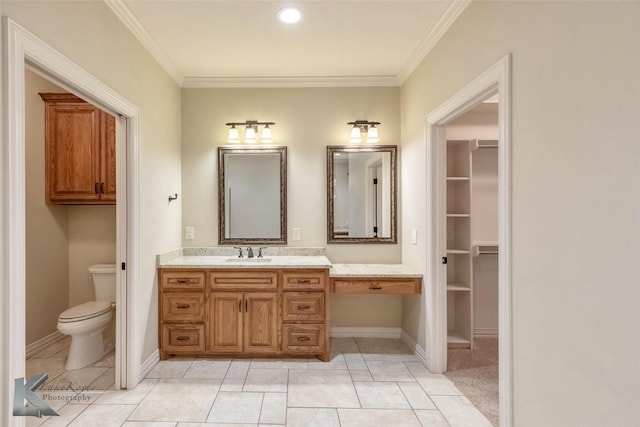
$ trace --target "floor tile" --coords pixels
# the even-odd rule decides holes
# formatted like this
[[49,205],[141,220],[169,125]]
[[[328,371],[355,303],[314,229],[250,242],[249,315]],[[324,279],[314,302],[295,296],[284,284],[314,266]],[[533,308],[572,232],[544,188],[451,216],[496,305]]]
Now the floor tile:
[[382,409],[339,409],[338,411],[341,427],[379,427],[383,426],[404,427],[421,427],[420,423],[412,410]]
[[375,381],[368,370],[364,371],[358,370],[349,370],[353,382],[358,382]]
[[287,392],[288,370],[279,368],[275,369],[258,369],[250,368],[244,383],[243,391],[264,392]]
[[367,354],[406,354],[411,355],[414,353],[406,344],[402,339],[363,338],[355,338],[356,343],[360,353]]
[[115,368],[107,368],[107,370],[99,377],[95,381],[90,384],[91,390],[108,390],[113,388],[115,384]]
[[320,407],[359,408],[360,404],[348,371],[344,370],[323,371],[313,370],[291,370],[289,373],[288,407]]
[[103,392],[96,401],[97,404],[132,404],[136,405],[142,402],[142,401],[159,380],[157,379],[144,379],[134,388],[130,390],[110,390]]
[[135,405],[90,405],[69,424],[70,427],[119,427],[124,423],[135,408]]
[[183,378],[198,378],[203,379],[207,378],[220,379],[224,378],[231,364],[230,360],[223,361],[213,360],[195,360],[185,373]]
[[416,379],[401,361],[367,361],[366,363],[375,381],[406,381],[415,382]]
[[243,389],[244,384],[245,380],[244,378],[225,378],[220,388],[220,391],[242,391]]
[[177,427],[258,427],[258,424],[252,423],[183,423],[181,422],[177,424]]
[[104,358],[93,364],[90,366],[97,367],[106,367],[115,368],[115,351],[111,351],[111,352],[104,357]]
[[337,411],[336,409],[324,408],[288,408],[287,413],[287,427],[340,427],[340,424]]
[[389,409],[409,409],[411,408],[406,398],[396,383],[390,382],[359,382],[354,384],[357,393],[361,404],[362,408]]
[[368,370],[368,368],[364,360],[364,359],[360,353],[356,353],[352,354],[344,354],[344,356],[348,369],[353,370]]
[[427,370],[427,368],[420,362],[405,362],[405,364],[428,395],[460,395],[462,394],[448,378],[441,374],[434,374]]
[[185,359],[174,358],[168,360],[160,361],[146,376],[146,378],[152,378],[173,379],[182,378],[193,363],[193,360],[189,359],[185,360]]
[[227,378],[244,379],[246,376],[251,362],[244,360],[233,360],[225,376]]
[[316,369],[320,370],[335,369],[347,369],[347,365],[344,356],[341,354],[337,354],[332,356],[331,360],[328,362],[324,362],[318,359],[310,359],[308,362],[308,369]]
[[398,385],[404,394],[410,404],[412,409],[417,410],[427,410],[436,409],[436,407],[429,397],[418,383],[403,382],[399,382]]
[[54,342],[53,342],[43,349],[42,349],[37,353],[31,356],[35,358],[44,358],[53,357],[61,350],[68,349],[69,345],[70,347],[71,337],[69,336],[64,336],[64,337]]
[[430,396],[451,427],[492,427],[492,425],[484,415],[476,408],[475,408],[467,398],[463,396]]
[[68,425],[85,410],[90,406],[88,405],[66,405],[61,408],[55,411],[60,415],[58,416],[47,417],[41,425],[48,427],[62,427]]
[[251,362],[250,368],[267,369],[277,368],[286,369],[306,369],[308,364],[308,359],[253,359]]
[[51,382],[46,384],[45,387],[57,388],[58,389],[68,388],[77,391],[89,391],[98,389],[93,384],[96,380],[109,370],[109,368],[103,367],[86,367],[80,369],[64,372],[57,377]]
[[360,351],[358,347],[354,338],[331,338],[331,351],[337,353],[359,353]]
[[363,353],[362,356],[365,361],[421,361],[415,354],[375,354]]
[[160,422],[156,421],[152,422],[127,421],[121,426],[124,427],[176,427],[177,423],[175,422]]
[[258,423],[263,399],[263,393],[245,392],[219,392],[214,402],[206,422],[223,423]]
[[415,413],[423,427],[450,427],[450,424],[446,420],[440,411],[436,410],[416,410]]
[[221,384],[221,380],[211,379],[200,380],[196,379],[161,379],[151,390],[128,419],[132,421],[175,421],[204,422],[207,416]]
[[287,402],[287,397],[286,393],[265,393],[264,396],[259,422],[263,424],[283,424],[286,422]]
[[26,377],[30,379],[33,375],[46,373],[48,377],[43,386],[45,386],[53,382],[57,377],[65,372],[65,358],[34,358],[27,359],[25,365]]

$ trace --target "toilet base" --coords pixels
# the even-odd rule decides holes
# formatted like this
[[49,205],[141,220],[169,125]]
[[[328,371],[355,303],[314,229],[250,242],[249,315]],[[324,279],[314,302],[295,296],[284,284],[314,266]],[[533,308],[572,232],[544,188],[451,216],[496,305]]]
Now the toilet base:
[[112,348],[106,349],[103,342],[103,336],[102,331],[95,334],[79,336],[73,336],[71,342],[68,356],[65,367],[66,370],[74,370],[83,368],[96,362],[103,358]]

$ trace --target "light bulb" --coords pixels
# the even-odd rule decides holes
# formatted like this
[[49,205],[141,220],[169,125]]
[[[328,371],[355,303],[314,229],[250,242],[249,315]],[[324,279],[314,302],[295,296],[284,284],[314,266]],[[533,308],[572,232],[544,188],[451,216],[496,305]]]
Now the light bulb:
[[237,128],[235,128],[235,125],[232,125],[229,131],[227,142],[230,143],[235,144],[240,143],[239,134]]
[[371,125],[371,126],[368,131],[366,143],[375,143],[379,142],[378,129],[374,126],[376,125]]
[[349,142],[354,143],[360,143],[362,140],[361,132],[359,127],[355,125],[354,126],[351,131],[350,138]]
[[263,128],[261,135],[261,142],[267,144],[269,144],[273,142],[271,129],[270,128],[268,124]]
[[254,127],[252,126],[248,126],[246,127],[245,136],[245,140],[244,138],[245,143],[255,143],[256,141],[256,132]]

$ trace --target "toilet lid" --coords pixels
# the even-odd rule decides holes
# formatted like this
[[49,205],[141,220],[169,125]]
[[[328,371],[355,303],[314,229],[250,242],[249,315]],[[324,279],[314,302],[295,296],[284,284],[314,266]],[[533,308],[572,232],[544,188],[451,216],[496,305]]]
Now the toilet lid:
[[68,309],[59,315],[59,321],[64,322],[79,321],[89,319],[101,315],[110,311],[112,307],[111,302],[107,301],[91,301]]

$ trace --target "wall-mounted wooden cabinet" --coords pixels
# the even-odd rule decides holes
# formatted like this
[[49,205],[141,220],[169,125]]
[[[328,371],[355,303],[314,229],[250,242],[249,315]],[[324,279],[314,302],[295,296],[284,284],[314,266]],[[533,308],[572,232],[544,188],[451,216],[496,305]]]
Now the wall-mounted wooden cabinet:
[[46,203],[55,204],[116,204],[116,161],[115,138],[115,118],[107,113],[71,94],[59,93],[39,93],[45,103],[45,191]]

